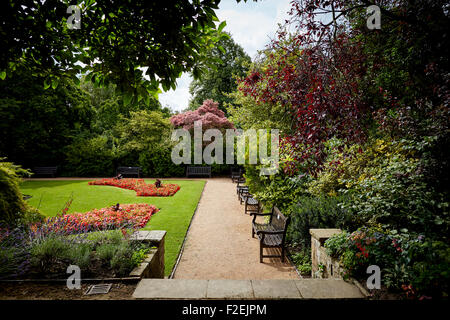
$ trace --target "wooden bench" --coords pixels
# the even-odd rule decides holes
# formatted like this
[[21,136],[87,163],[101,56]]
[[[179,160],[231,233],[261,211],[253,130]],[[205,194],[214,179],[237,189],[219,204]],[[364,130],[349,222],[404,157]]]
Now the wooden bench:
[[[253,215],[252,226],[252,238],[255,234],[258,236],[260,243],[260,262],[262,263],[264,257],[269,258],[280,257],[282,262],[284,262],[285,250],[285,238],[288,225],[290,221],[289,217],[285,217],[275,205],[270,213],[252,213],[249,215]],[[277,248],[277,247],[281,249],[281,256],[277,255],[263,255],[263,248]],[[257,223],[255,219],[259,216],[270,216],[268,223]]]
[[53,177],[55,177],[57,172],[57,168],[56,166],[54,167],[34,167],[33,171],[35,174],[36,175],[50,175]]
[[243,191],[242,194],[243,201],[245,205],[245,209],[244,213],[247,214],[248,212],[251,216],[252,213],[260,213],[261,209],[260,202],[255,198],[247,191]]
[[[246,182],[245,178],[239,178],[239,180],[237,182],[236,188],[238,199],[239,201],[241,198],[241,193],[244,191],[248,191],[248,186],[244,185],[245,181]],[[240,201],[241,203],[242,205],[242,201]]]
[[186,169],[186,177],[188,177],[194,175],[205,175],[210,177],[211,179],[211,167],[209,166],[188,166]]
[[116,175],[118,175],[120,174],[124,176],[125,175],[137,175],[138,179],[139,177],[140,179],[141,167],[118,167],[116,171]]
[[242,178],[242,169],[236,170],[237,169],[232,169],[231,174],[231,178],[232,182],[236,183],[237,182]]

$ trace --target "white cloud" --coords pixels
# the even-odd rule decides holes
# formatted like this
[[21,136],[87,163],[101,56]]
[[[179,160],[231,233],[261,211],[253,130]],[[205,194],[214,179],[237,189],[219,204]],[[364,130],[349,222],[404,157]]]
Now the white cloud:
[[181,111],[187,108],[189,101],[190,97],[189,90],[189,85],[192,80],[188,73],[183,73],[181,77],[177,81],[177,86],[176,90],[171,90],[164,92],[159,95],[159,100],[163,107],[168,107],[174,111]]
[[219,10],[218,15],[219,19],[227,21],[227,25],[224,30],[230,32],[234,40],[243,47],[246,52],[252,57],[270,41],[269,36],[273,31],[273,19],[262,12],[256,12],[250,15],[246,12],[241,12],[234,10],[225,10],[221,11]]

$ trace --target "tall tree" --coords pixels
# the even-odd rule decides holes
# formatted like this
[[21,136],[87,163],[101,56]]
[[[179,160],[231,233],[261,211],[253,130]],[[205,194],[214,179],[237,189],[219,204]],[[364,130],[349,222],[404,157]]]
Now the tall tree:
[[17,71],[16,76],[0,81],[0,131],[0,156],[7,156],[8,160],[29,167],[43,165],[59,165],[64,159],[64,147],[72,142],[74,136],[82,130],[89,130],[91,120],[94,114],[88,104],[88,96],[79,87],[69,80],[62,81],[55,90],[43,90],[42,79],[31,76],[26,70]]
[[219,103],[219,108],[226,112],[225,103],[229,103],[233,100],[227,94],[235,91],[237,86],[236,81],[236,77],[243,77],[246,73],[250,64],[251,60],[240,45],[235,42],[231,37],[229,38],[220,40],[216,46],[208,51],[208,55],[213,62],[206,70],[200,78],[192,81],[189,89],[190,93],[193,97],[189,103],[189,110],[196,110],[206,99],[211,99]]
[[215,24],[218,20],[214,11],[221,0],[202,0],[186,1],[172,0],[136,1],[120,0],[112,2],[108,0],[51,0],[45,1],[31,0],[1,1],[0,10],[0,43],[2,50],[0,57],[0,80],[15,72],[18,65],[24,65],[31,73],[45,78],[45,87],[56,87],[61,77],[70,77],[75,80],[80,73],[86,74],[93,83],[100,85],[115,83],[124,94],[125,104],[147,98],[149,92],[156,93],[160,83],[164,89],[175,88],[176,79],[184,72],[192,72],[195,77],[199,76],[202,66],[208,65],[205,51],[212,47],[223,35],[222,30],[225,24]]

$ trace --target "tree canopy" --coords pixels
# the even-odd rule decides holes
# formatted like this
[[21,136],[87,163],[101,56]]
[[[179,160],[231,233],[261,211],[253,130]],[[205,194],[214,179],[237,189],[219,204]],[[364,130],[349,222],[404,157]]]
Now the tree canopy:
[[[214,9],[218,9],[219,0],[188,1],[168,0],[157,0],[153,1],[139,0],[134,1],[80,0],[76,1],[60,0],[39,1],[33,0],[11,1],[2,1],[0,9],[1,22],[0,27],[2,52],[0,56],[0,78],[3,79],[15,72],[18,66],[23,66],[34,75],[43,77],[46,88],[51,87],[56,88],[61,78],[68,77],[76,81],[82,73],[96,85],[106,85],[114,82],[120,91],[124,93],[124,104],[148,99],[149,93],[156,94],[160,84],[164,90],[175,87],[176,79],[184,72],[191,72],[197,78],[203,68],[209,64],[206,52],[219,40],[228,37],[222,33],[225,22],[219,24]],[[72,18],[75,11],[68,9],[69,5],[78,5],[80,20]],[[80,23],[78,28],[73,28],[69,23],[74,21]]]
[[235,43],[231,36],[218,41],[216,46],[210,49],[207,54],[209,58],[213,61],[211,65],[207,67],[199,79],[194,79],[191,83],[189,89],[191,95],[193,96],[189,103],[189,110],[196,110],[205,100],[210,99],[218,102],[220,109],[226,112],[225,103],[230,103],[232,99],[227,95],[235,90],[237,86],[236,81],[236,77],[243,77],[246,73],[250,64],[251,60],[240,45]]

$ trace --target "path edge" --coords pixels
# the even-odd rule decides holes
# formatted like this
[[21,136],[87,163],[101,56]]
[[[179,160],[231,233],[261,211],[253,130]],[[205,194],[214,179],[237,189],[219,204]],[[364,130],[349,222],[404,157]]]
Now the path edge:
[[198,201],[195,209],[191,219],[189,223],[188,229],[186,230],[186,234],[183,240],[183,242],[180,250],[177,257],[175,265],[174,265],[171,273],[168,278],[169,279],[173,279],[179,263],[183,254],[187,238],[189,232],[193,221],[197,213],[198,208],[199,204],[202,199],[207,184],[209,180],[205,180],[205,183],[200,196],[199,201]]

